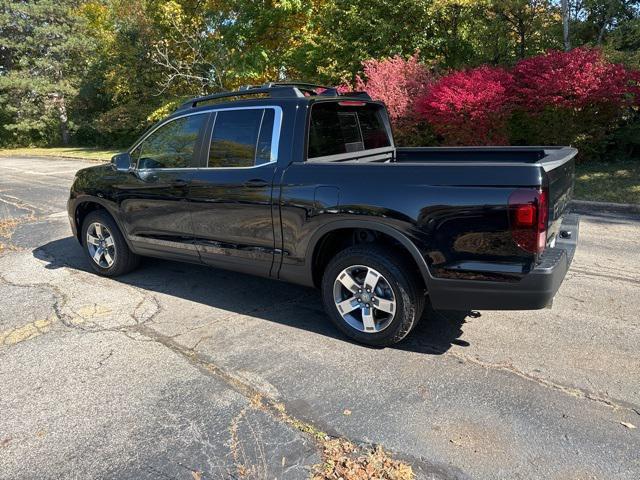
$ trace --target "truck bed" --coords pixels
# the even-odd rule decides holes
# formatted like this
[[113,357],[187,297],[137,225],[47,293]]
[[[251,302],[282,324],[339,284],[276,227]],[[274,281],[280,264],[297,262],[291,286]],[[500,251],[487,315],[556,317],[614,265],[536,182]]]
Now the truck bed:
[[424,163],[444,165],[454,163],[459,166],[463,165],[474,166],[483,165],[489,167],[511,167],[524,164],[541,168],[544,172],[542,186],[548,189],[549,195],[549,218],[550,222],[549,235],[555,234],[558,226],[556,223],[565,211],[573,195],[574,175],[574,158],[577,153],[577,149],[570,147],[548,146],[519,146],[495,147],[433,147],[399,148],[395,150],[395,163],[416,164]]
[[433,162],[467,162],[476,164],[479,162],[493,164],[497,163],[536,164],[549,171],[564,163],[569,162],[577,153],[576,149],[569,147],[545,146],[516,146],[498,147],[492,146],[490,147],[419,147],[411,148],[403,147],[395,149],[395,162],[408,163]]

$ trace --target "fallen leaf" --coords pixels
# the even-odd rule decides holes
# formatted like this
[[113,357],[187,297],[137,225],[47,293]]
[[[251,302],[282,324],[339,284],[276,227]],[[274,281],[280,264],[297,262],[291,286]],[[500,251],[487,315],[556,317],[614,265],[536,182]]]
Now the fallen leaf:
[[194,480],[201,480],[202,478],[201,473],[198,471],[192,471],[192,476]]
[[626,422],[621,422],[619,423],[629,429],[636,429],[637,427],[633,424]]
[[352,410],[346,409],[343,412],[343,414],[347,416],[351,415],[352,412],[350,411]]

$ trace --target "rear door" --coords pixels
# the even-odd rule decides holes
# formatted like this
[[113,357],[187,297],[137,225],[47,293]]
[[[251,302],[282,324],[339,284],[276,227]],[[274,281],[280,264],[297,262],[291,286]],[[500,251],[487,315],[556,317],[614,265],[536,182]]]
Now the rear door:
[[152,254],[162,252],[189,259],[199,257],[193,241],[193,226],[187,198],[188,189],[199,161],[204,131],[210,113],[198,113],[187,115],[167,121],[148,134],[132,151],[132,161],[136,163],[136,169],[120,187],[120,203],[125,229],[136,251]]
[[282,115],[281,107],[269,106],[222,109],[212,112],[214,116],[205,147],[206,166],[198,170],[192,181],[189,192],[195,240],[202,260],[210,265],[265,276],[270,275],[275,253],[274,226],[271,206]]

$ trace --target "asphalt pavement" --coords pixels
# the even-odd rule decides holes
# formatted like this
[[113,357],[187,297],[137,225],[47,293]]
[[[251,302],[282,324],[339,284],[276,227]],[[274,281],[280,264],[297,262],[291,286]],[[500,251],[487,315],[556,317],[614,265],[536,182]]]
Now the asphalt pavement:
[[156,259],[145,259],[140,269],[115,280],[93,275],[78,243],[71,236],[65,207],[74,171],[93,163],[74,160],[0,157],[0,479],[114,478],[151,479],[290,479],[309,478],[313,467],[323,461],[316,431],[364,445],[380,445],[412,466],[418,479],[639,479],[640,469],[640,216],[621,213],[582,215],[578,252],[551,309],[529,312],[428,312],[408,339],[394,348],[372,349],[349,342],[326,320],[317,291],[226,271]]

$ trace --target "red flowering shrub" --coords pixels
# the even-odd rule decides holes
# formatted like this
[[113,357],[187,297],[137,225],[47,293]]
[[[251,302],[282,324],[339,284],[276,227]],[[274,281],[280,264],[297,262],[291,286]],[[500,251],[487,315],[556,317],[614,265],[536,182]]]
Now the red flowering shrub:
[[386,105],[394,128],[394,136],[397,143],[403,145],[434,143],[429,126],[416,116],[414,103],[416,99],[423,95],[434,80],[434,76],[425,65],[420,63],[417,53],[405,60],[400,56],[379,60],[367,60],[362,63],[364,78],[357,75],[354,90],[365,91],[374,99],[383,101]]
[[520,61],[513,69],[515,81],[515,95],[520,105],[530,112],[542,111],[548,107],[578,109],[587,108],[599,105],[606,105],[619,108],[628,102],[630,75],[624,66],[610,63],[604,58],[600,50],[584,48],[577,48],[568,52],[554,51]]
[[417,53],[405,60],[401,56],[380,60],[368,60],[362,63],[365,79],[357,75],[355,89],[368,92],[371,97],[385,102],[392,120],[396,120],[410,115],[413,110],[413,102],[415,98],[423,94],[433,80],[431,73],[418,59]]
[[568,52],[553,51],[518,62],[513,71],[515,81],[513,95],[517,104],[511,127],[511,143],[546,144],[572,144],[579,148],[582,158],[601,156],[610,146],[612,135],[627,115],[634,101],[633,74],[622,66],[608,62],[598,49],[578,48]]
[[416,110],[425,117],[438,135],[442,137],[445,144],[452,145],[508,144],[507,125],[512,109],[511,92],[513,88],[513,76],[507,71],[501,68],[484,66],[470,70],[455,72],[443,77],[430,88],[427,93],[416,101]]
[[[388,59],[363,61],[364,79],[358,76],[353,89],[366,91],[374,98],[385,102],[389,110],[397,143],[401,145],[426,145],[435,143],[434,132],[439,143],[452,145],[519,144],[557,144],[578,146],[582,159],[604,155],[623,155],[640,150],[638,135],[640,118],[640,72],[627,70],[622,66],[607,61],[600,50],[578,48],[568,52],[553,51],[520,61],[511,70],[487,66],[456,72],[437,78],[419,60],[417,54],[405,60],[398,56]],[[353,87],[344,85],[346,91]]]

